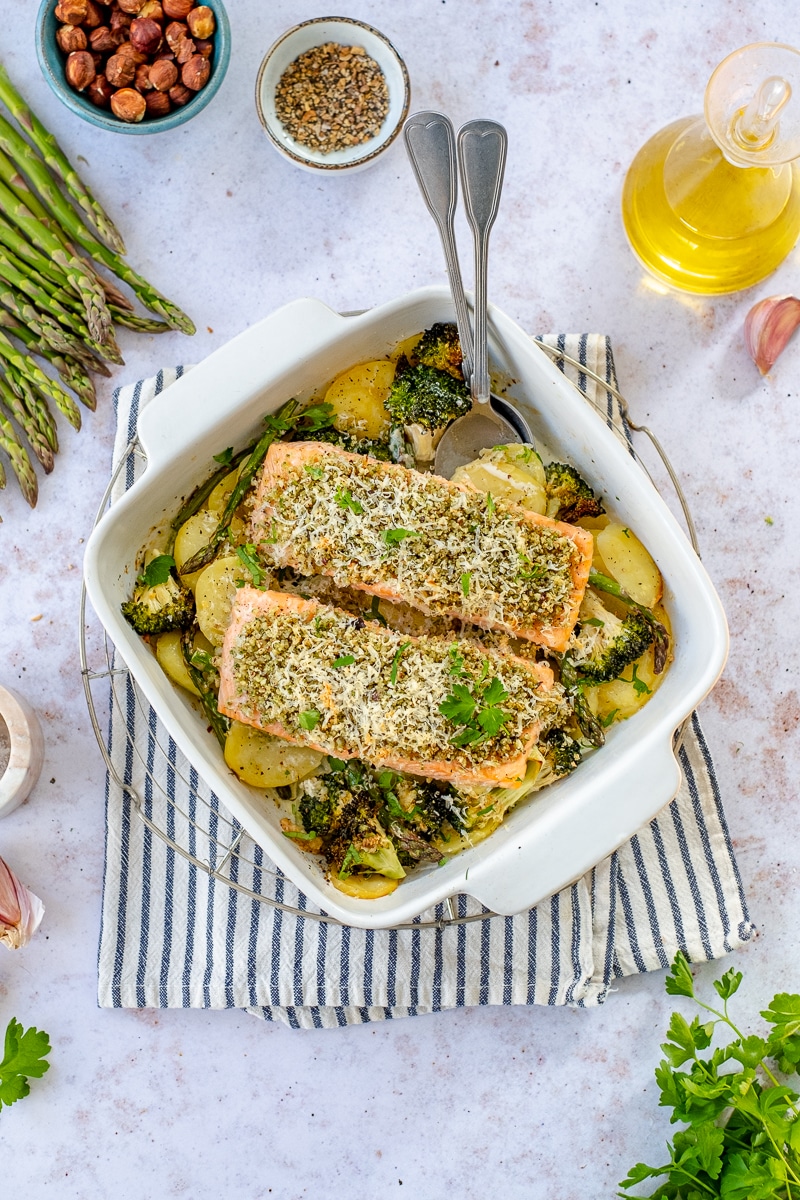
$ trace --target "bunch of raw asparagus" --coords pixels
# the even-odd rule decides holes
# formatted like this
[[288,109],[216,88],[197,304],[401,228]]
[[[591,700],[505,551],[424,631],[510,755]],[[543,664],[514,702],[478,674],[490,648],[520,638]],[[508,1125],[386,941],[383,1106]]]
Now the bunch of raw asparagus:
[[[81,427],[81,411],[75,396],[89,409],[95,409],[96,397],[92,373],[110,375],[108,364],[123,362],[112,330],[114,324],[153,334],[170,328],[192,334],[196,330],[190,319],[135,272],[121,256],[126,250],[117,228],[81,180],[56,141],[27,106],[0,63],[0,101],[18,128],[0,111],[0,450],[4,451],[29,504],[37,503],[38,484],[29,449],[49,474],[58,448],[56,423],[50,404],[54,405],[76,429]],[[128,285],[140,302],[163,320],[137,315],[130,300],[97,267],[101,266]],[[0,457],[0,487],[6,486],[5,468]],[[50,363],[50,369],[38,366],[33,354]]]

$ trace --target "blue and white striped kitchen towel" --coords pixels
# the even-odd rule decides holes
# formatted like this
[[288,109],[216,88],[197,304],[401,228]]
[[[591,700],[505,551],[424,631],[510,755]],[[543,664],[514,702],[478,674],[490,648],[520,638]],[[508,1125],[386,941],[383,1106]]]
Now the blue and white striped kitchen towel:
[[[749,939],[753,932],[709,753],[696,714],[687,728],[680,754],[684,778],[678,797],[651,823],[579,881],[523,915],[489,918],[471,898],[458,896],[453,905],[463,924],[436,924],[448,914],[442,905],[402,930],[368,931],[315,920],[306,899],[234,822],[181,754],[115,655],[108,737],[110,772],[107,785],[105,867],[99,961],[99,1004],[108,1007],[241,1007],[261,1017],[299,1027],[333,1027],[474,1005],[529,1004],[589,1006],[602,1003],[618,977],[666,967],[679,947],[695,962],[721,956]],[[118,390],[115,465],[135,435],[138,410],[180,374],[181,368]],[[597,335],[546,338],[614,385],[614,364],[608,339]],[[628,434],[615,399],[582,372],[566,370],[588,395],[601,401],[621,438]],[[140,464],[132,453],[118,479],[115,496],[131,485]],[[271,907],[247,893],[268,897],[284,907]]]

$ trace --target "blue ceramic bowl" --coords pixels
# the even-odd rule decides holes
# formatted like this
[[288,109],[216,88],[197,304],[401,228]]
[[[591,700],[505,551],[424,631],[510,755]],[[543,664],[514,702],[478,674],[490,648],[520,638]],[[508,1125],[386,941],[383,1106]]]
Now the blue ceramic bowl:
[[42,0],[36,22],[36,50],[41,69],[48,84],[61,101],[74,113],[96,127],[118,133],[130,135],[148,135],[172,129],[185,123],[207,106],[218,91],[228,68],[231,50],[231,36],[228,18],[221,0],[204,0],[213,11],[216,19],[215,45],[210,78],[205,87],[187,104],[162,117],[147,118],[137,123],[128,123],[117,118],[110,110],[96,107],[90,100],[74,90],[67,84],[65,76],[65,58],[56,42],[57,21],[55,17],[56,0]]

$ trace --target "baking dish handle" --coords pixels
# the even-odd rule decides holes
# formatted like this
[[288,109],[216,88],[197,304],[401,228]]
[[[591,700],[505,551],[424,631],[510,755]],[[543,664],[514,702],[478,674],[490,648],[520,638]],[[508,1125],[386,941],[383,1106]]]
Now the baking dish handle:
[[[465,892],[498,915],[514,915],[527,910],[564,888],[564,863],[554,849],[556,838],[548,836],[547,827],[552,824],[553,832],[558,831],[558,844],[570,846],[570,861],[577,868],[571,882],[575,882],[631,837],[630,831],[640,829],[655,817],[676,795],[683,777],[670,740],[665,744],[642,746],[634,761],[624,755],[624,768],[605,784],[601,793],[594,791],[585,800],[576,796],[571,806],[566,796],[561,803],[556,795],[539,798],[548,805],[540,821],[519,836],[509,823],[502,865],[497,860],[470,866],[468,879],[456,890]],[[613,821],[598,822],[597,813],[613,812]],[[537,832],[532,844],[525,845],[525,832]],[[610,792],[614,797],[613,807],[606,803]],[[567,805],[571,809],[565,820],[564,809]]]
[[203,372],[188,371],[150,402],[140,413],[137,429],[140,445],[147,457],[149,469],[170,461],[186,447],[198,444],[206,434],[218,429],[227,411],[263,394],[264,362],[269,361],[271,378],[279,379],[306,358],[339,336],[347,319],[317,299],[303,298],[287,304],[253,325],[211,354],[203,363]]

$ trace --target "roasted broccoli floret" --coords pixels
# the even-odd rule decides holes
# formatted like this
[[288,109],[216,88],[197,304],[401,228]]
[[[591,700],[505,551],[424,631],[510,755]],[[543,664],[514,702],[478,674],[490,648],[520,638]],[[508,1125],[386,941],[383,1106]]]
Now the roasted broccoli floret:
[[539,747],[556,777],[562,777],[570,773],[578,766],[582,758],[581,750],[578,742],[571,737],[562,728],[553,728],[540,739]]
[[315,440],[335,445],[348,452],[366,455],[382,461],[390,461],[392,457],[388,441],[355,437],[346,432],[340,431],[331,426],[307,435]]
[[436,323],[426,330],[411,354],[415,362],[447,372],[458,380],[463,380],[462,361],[462,351],[456,325],[452,323]]
[[605,511],[601,502],[575,468],[567,464],[553,462],[545,466],[547,505],[546,515],[551,518],[568,522],[575,522],[584,517],[600,516]]
[[194,600],[191,592],[180,584],[174,575],[175,563],[171,556],[161,555],[151,560],[137,581],[132,599],[121,606],[123,614],[139,635],[154,635],[173,630],[187,628],[194,620]]
[[587,591],[582,602],[579,617],[579,631],[572,637],[568,650],[569,656],[585,681],[591,684],[598,684],[618,678],[629,664],[637,660],[653,642],[655,637],[653,622],[644,612],[632,608],[622,619],[609,611],[591,591]]
[[360,870],[380,874],[393,879],[402,879],[405,874],[392,841],[378,819],[375,800],[371,790],[371,776],[358,762],[337,764],[335,771],[306,782],[303,795],[296,806],[296,813],[305,832],[316,834],[321,843],[321,850],[328,862],[330,869],[342,879]]
[[420,363],[415,366],[398,364],[398,370],[392,383],[389,395],[385,403],[395,425],[406,427],[416,425],[430,432],[442,429],[452,420],[467,413],[472,405],[467,385],[446,371]]

